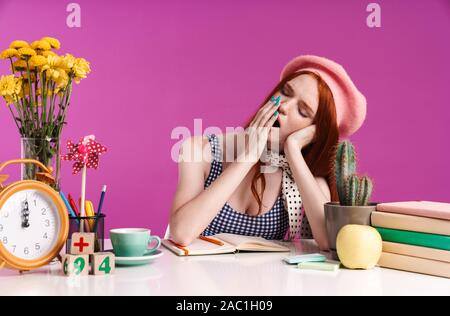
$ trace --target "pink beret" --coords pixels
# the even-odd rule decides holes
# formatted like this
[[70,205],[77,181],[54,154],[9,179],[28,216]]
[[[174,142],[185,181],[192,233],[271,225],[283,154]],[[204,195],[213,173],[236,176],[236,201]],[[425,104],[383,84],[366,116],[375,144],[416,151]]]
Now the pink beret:
[[342,66],[333,61],[326,58],[310,55],[304,55],[293,58],[284,68],[281,73],[281,80],[295,72],[303,70],[307,70],[317,73],[326,82],[332,92],[336,108],[337,116],[337,121],[339,129],[340,137],[347,137],[357,131],[364,121],[366,114],[366,100],[364,96],[356,87]]

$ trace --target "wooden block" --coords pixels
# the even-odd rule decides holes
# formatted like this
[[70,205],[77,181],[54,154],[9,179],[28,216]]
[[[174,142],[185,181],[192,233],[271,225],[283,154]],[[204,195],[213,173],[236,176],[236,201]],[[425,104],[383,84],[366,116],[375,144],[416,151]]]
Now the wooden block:
[[72,255],[68,254],[62,256],[62,266],[63,274],[67,276],[87,276],[89,273],[89,255]]
[[113,253],[109,252],[101,252],[97,253],[94,253],[91,257],[92,270],[92,274],[97,275],[109,275],[114,274],[115,270],[115,256]]
[[74,255],[89,255],[94,253],[95,238],[95,234],[93,233],[75,233],[72,235],[71,244],[71,249],[70,253]]

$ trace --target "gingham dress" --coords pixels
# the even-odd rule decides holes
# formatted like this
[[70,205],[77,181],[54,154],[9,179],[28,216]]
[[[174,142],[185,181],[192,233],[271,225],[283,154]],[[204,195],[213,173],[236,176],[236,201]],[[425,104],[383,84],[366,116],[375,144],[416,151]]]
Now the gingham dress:
[[[229,233],[242,235],[262,237],[266,239],[279,240],[284,238],[289,226],[289,217],[284,205],[281,192],[271,210],[264,214],[259,216],[253,216],[235,211],[227,202],[220,211],[204,231],[201,235],[208,236],[220,233]],[[212,154],[212,159],[210,172],[203,187],[207,188],[222,172],[222,157],[218,139],[215,133],[207,136],[211,146]]]

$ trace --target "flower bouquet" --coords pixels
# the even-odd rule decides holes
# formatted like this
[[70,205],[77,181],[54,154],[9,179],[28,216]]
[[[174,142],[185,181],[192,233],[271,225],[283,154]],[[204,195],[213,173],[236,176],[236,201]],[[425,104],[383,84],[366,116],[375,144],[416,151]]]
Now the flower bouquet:
[[[90,73],[90,63],[83,58],[77,58],[70,54],[59,55],[54,51],[60,49],[60,43],[56,38],[45,37],[30,44],[24,41],[13,41],[8,48],[0,52],[0,59],[9,60],[12,74],[0,77],[0,94],[4,99],[18,129],[22,139],[22,158],[35,159],[54,169],[52,164],[56,164],[55,177],[51,183],[55,188],[59,189],[60,152],[59,147],[59,140],[65,121],[71,97],[73,82],[78,83]],[[26,164],[22,172],[22,179],[39,179],[42,174],[31,165]]]

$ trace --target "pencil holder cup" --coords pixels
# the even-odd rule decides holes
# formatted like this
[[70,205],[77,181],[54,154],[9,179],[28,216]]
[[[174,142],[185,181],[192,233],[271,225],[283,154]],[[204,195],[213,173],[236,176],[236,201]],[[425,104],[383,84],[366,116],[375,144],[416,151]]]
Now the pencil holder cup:
[[[72,236],[74,233],[78,233],[82,232],[87,233],[95,233],[95,239],[94,252],[104,252],[104,233],[105,214],[102,214],[98,216],[89,216],[83,217],[79,216],[75,217],[73,216],[69,216],[69,234],[68,238],[66,242],[66,253],[69,254],[71,250]],[[81,230],[83,225],[83,231]]]

